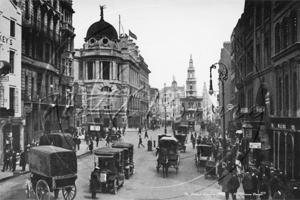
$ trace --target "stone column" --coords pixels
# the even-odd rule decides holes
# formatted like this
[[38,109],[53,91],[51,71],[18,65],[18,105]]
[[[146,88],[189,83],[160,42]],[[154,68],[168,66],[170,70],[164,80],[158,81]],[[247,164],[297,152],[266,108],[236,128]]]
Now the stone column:
[[280,169],[280,165],[278,164],[280,164],[279,160],[280,156],[280,131],[277,132],[278,136],[278,147],[277,154],[278,152],[277,159],[277,165],[278,169]]
[[110,75],[109,80],[112,80],[113,78],[113,73],[112,66],[113,68],[112,63],[111,61],[109,64],[109,71]]
[[100,72],[99,74],[100,67],[99,60],[96,60],[96,79],[98,80],[100,77]]
[[103,62],[100,62],[100,79],[103,79]]

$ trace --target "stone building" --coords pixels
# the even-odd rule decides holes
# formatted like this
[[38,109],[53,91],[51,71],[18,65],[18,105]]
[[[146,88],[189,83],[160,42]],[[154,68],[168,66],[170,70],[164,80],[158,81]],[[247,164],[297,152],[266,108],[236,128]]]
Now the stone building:
[[184,107],[185,113],[181,118],[181,122],[186,122],[191,128],[192,126],[194,131],[195,124],[200,124],[200,123],[203,118],[202,119],[203,98],[199,96],[197,96],[197,86],[196,88],[197,83],[197,79],[195,76],[195,69],[193,65],[193,60],[191,54],[189,62],[189,66],[187,70],[186,89],[186,96],[180,98],[180,102],[183,107]]
[[75,36],[72,24],[72,16],[74,12],[71,0],[58,0],[44,1],[46,0],[37,1],[19,0],[18,5],[22,12],[22,102],[24,103],[23,112],[23,116],[26,120],[26,124],[25,133],[26,143],[33,143],[38,140],[41,134],[49,134],[53,131],[70,132],[69,115],[73,107],[71,103],[72,96],[73,76],[72,62],[73,56],[73,40]]
[[0,1],[0,165],[3,161],[2,157],[4,150],[13,148],[17,151],[24,149],[24,121],[22,117],[21,88],[21,42],[21,10],[16,5],[16,1],[7,0],[5,1]]
[[144,123],[148,109],[148,104],[149,74],[151,73],[144,59],[139,53],[138,45],[125,34],[119,36],[115,28],[110,24],[104,20],[103,6],[101,6],[101,16],[100,20],[92,24],[88,29],[84,41],[83,48],[76,50],[74,62],[75,75],[75,84],[78,86],[75,92],[79,98],[83,111],[81,118],[81,124],[87,127],[89,131],[96,124],[99,128],[108,127],[122,127],[127,125],[130,127],[137,127]]
[[161,121],[165,122],[166,119],[168,125],[171,125],[178,115],[179,116],[180,116],[182,108],[180,100],[180,98],[185,96],[185,87],[183,86],[178,86],[174,76],[173,75],[173,80],[171,86],[166,86],[166,84],[164,84],[164,88],[160,90],[160,95],[159,106]]
[[234,67],[235,80],[235,84],[237,91],[235,98],[235,106],[238,108],[234,114],[236,122],[243,124],[245,134],[249,133],[249,141],[261,143],[261,149],[253,149],[253,158],[258,162],[265,161],[272,165],[286,175],[288,180],[295,179],[300,179],[300,149],[295,147],[300,145],[300,125],[300,77],[299,54],[300,28],[299,24],[300,18],[300,1],[250,1],[246,0],[244,11],[232,33],[231,39],[232,49],[232,67]]

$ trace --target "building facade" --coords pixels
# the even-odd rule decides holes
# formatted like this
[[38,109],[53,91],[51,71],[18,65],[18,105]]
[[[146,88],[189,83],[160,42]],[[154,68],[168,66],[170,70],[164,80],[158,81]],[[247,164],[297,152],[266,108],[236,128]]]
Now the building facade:
[[74,63],[75,75],[75,82],[78,86],[78,91],[74,91],[79,96],[83,112],[81,116],[81,123],[88,128],[93,124],[98,124],[100,128],[124,127],[122,126],[137,127],[141,125],[145,122],[148,105],[149,76],[150,72],[144,59],[139,53],[138,47],[135,42],[125,34],[119,36],[115,28],[110,24],[104,20],[103,8],[101,5],[101,16],[100,20],[92,24],[87,31],[82,49],[76,49]]
[[235,99],[236,107],[239,107],[234,114],[236,122],[243,124],[246,132],[250,131],[249,138],[251,142],[259,142],[263,146],[258,150],[254,150],[253,157],[258,162],[263,160],[268,162],[286,175],[288,180],[295,179],[300,180],[300,165],[299,161],[300,153],[299,148],[294,148],[300,144],[300,126],[300,96],[299,92],[300,84],[299,48],[300,34],[300,28],[299,24],[300,18],[300,3],[297,1],[246,1],[244,11],[236,26],[233,31],[231,38],[232,48],[232,65],[235,69],[235,85],[237,89]]
[[38,140],[42,134],[49,134],[52,132],[70,132],[70,113],[73,108],[72,103],[73,71],[72,67],[73,51],[73,40],[75,36],[72,24],[72,16],[74,12],[71,0],[32,1],[28,0],[18,1],[18,6],[22,11],[22,75],[21,79],[22,83],[22,101],[24,105],[23,110],[23,116],[26,120],[25,137],[26,143],[30,144]]
[[21,11],[17,6],[15,1],[8,0],[6,1],[0,1],[0,158],[0,163],[3,164],[3,152],[8,149],[12,148],[17,151],[24,149],[24,121],[22,117],[21,88],[21,42],[21,27],[22,29]]
[[[220,122],[221,130],[225,130],[223,128],[224,125],[227,132],[227,136],[235,136],[235,129],[233,129],[232,124],[232,115],[230,111],[231,107],[228,107],[228,104],[231,104],[231,53],[231,43],[229,42],[225,42],[223,43],[223,47],[221,50],[219,63],[223,63],[218,65],[219,69],[220,70],[224,70],[224,66],[222,65],[225,65],[227,69],[227,79],[223,82],[225,83],[219,82],[219,103],[221,112],[220,115]],[[225,110],[224,114],[222,111],[223,105],[225,109]],[[224,93],[224,105],[223,104],[223,91]],[[224,92],[223,90],[223,83],[224,85]],[[222,119],[225,117],[225,120]]]
[[161,119],[164,123],[166,119],[167,124],[171,125],[178,115],[179,117],[180,115],[182,110],[182,106],[180,100],[180,98],[185,96],[185,87],[183,86],[178,86],[174,76],[173,75],[173,80],[171,84],[171,86],[166,86],[166,84],[164,84],[164,88],[160,90],[160,101],[159,99],[160,115]]

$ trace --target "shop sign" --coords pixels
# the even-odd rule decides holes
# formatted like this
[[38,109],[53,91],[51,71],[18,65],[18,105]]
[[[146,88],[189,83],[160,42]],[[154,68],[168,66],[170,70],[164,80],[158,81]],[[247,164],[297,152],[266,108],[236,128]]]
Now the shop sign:
[[254,149],[261,149],[261,143],[259,142],[250,142],[249,144],[249,148]]

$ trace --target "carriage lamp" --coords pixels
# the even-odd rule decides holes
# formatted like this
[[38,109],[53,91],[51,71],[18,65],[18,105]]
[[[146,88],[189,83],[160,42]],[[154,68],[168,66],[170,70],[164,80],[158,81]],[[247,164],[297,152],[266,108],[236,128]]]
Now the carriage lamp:
[[211,95],[214,93],[212,83],[212,69],[216,69],[216,65],[222,66],[222,68],[219,67],[218,74],[219,72],[219,80],[222,84],[222,106],[223,124],[223,159],[226,160],[227,150],[226,140],[225,127],[225,104],[224,91],[225,93],[224,85],[228,77],[228,70],[225,64],[221,63],[214,63],[210,68],[210,83],[209,94]]

